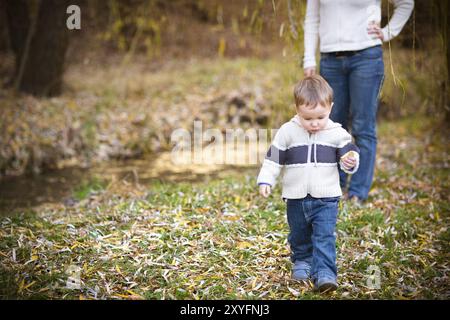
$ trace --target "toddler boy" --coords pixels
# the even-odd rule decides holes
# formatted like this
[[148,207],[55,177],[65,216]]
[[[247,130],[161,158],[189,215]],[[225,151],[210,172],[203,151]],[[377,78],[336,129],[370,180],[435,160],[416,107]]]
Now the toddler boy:
[[282,169],[282,197],[287,201],[287,217],[290,230],[288,240],[290,244],[293,267],[292,277],[297,280],[312,280],[316,290],[322,292],[335,290],[337,286],[336,247],[335,231],[339,201],[342,194],[339,182],[338,163],[344,172],[352,174],[357,171],[359,164],[359,148],[353,144],[351,135],[339,124],[328,119],[332,108],[333,91],[326,81],[318,74],[303,79],[295,86],[294,93],[297,114],[288,122],[283,124],[276,134],[264,161],[257,179],[260,195],[268,197]]

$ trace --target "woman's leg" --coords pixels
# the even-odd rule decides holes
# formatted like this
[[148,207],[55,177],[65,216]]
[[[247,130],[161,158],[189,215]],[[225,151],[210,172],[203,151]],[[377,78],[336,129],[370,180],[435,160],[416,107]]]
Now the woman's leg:
[[367,199],[373,179],[375,164],[377,142],[376,117],[378,106],[378,99],[384,77],[384,66],[381,46],[376,46],[362,51],[350,59],[350,68],[351,68],[349,80],[350,94],[350,108],[352,135],[354,136],[356,145],[360,148],[360,165],[358,170],[351,178],[349,189],[349,196],[356,196],[361,199]]
[[[349,92],[348,69],[346,66],[346,58],[344,57],[337,58],[327,54],[321,54],[320,67],[320,75],[329,83],[333,90],[334,96],[334,104],[330,116],[331,120],[339,123],[347,130],[349,114],[349,107],[350,103]],[[346,188],[347,174],[339,168],[340,184],[342,190]]]

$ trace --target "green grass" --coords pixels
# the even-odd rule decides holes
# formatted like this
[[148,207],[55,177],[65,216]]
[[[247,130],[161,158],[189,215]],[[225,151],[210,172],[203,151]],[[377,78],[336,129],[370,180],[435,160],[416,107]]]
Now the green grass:
[[95,177],[87,181],[86,181],[77,186],[73,192],[73,195],[74,199],[78,200],[82,200],[93,194],[95,194],[103,190],[104,190],[107,185],[107,181],[104,180],[97,177]]

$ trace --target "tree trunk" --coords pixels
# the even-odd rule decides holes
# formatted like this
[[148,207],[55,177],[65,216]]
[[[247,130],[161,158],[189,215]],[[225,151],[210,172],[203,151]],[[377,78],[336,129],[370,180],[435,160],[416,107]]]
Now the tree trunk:
[[447,78],[446,78],[443,89],[444,90],[443,97],[443,103],[445,115],[446,122],[450,121],[450,58],[450,48],[448,43],[448,39],[450,31],[449,29],[450,27],[449,23],[450,15],[448,3],[448,0],[438,0],[437,2],[439,31],[442,38],[443,46],[443,54],[445,55],[446,73]]
[[41,0],[34,34],[31,40],[28,55],[24,57],[24,66],[22,78],[19,84],[19,90],[41,96],[52,96],[61,94],[65,55],[68,45],[68,34],[70,31],[66,26],[66,21],[67,17],[66,10],[69,4],[68,0]]
[[446,61],[447,73],[446,94],[446,104],[445,102],[446,110],[446,118],[448,122],[446,123],[450,122],[450,47],[448,41],[450,25],[450,15],[448,3],[448,0],[445,0],[445,4],[444,9],[446,13],[446,17],[443,22],[443,26],[442,29],[445,30],[444,43],[445,48],[446,46]]
[[70,5],[69,0],[39,0],[35,1],[19,0],[7,0],[8,22],[12,47],[16,57],[16,67],[15,78],[16,88],[20,91],[39,96],[54,96],[61,93],[65,56],[68,45],[68,36],[70,31],[66,25],[67,14],[66,9]]
[[7,21],[9,32],[10,44],[16,58],[15,61],[15,71],[14,78],[16,78],[19,71],[28,32],[30,23],[29,18],[29,12],[28,5],[26,0],[6,0],[6,13]]

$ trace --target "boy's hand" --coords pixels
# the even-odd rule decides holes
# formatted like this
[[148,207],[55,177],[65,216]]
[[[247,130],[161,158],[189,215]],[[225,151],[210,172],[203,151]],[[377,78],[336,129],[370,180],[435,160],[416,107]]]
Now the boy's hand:
[[341,158],[342,164],[346,170],[350,170],[355,167],[357,163],[357,159],[356,158],[353,154],[353,151],[351,151],[342,156]]
[[263,184],[259,186],[259,191],[262,196],[266,198],[270,195],[271,191],[271,186],[269,185]]

